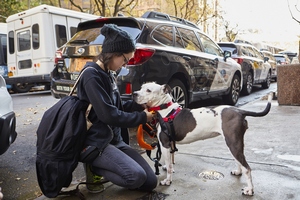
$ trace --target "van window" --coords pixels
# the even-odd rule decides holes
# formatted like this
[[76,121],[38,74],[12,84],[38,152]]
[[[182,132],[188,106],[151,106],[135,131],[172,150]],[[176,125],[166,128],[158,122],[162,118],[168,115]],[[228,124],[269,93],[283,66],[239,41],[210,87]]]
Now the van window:
[[31,47],[30,42],[30,32],[31,31],[27,30],[25,31],[24,31],[17,33],[17,39],[18,51],[21,51],[30,50]]
[[39,26],[38,24],[34,24],[32,27],[32,43],[33,49],[38,49],[40,45],[39,46],[40,42],[39,34],[40,36],[39,31]]
[[13,31],[9,31],[8,36],[9,48],[9,52],[10,54],[14,54],[15,50],[14,45],[14,32]]
[[194,31],[178,27],[178,29],[182,38],[184,42],[185,49],[197,51],[201,51],[200,49],[200,45],[198,40],[194,32]]
[[2,65],[6,65],[7,63],[7,44],[6,35],[4,34],[0,34],[0,53],[3,55],[0,55],[0,64]]
[[70,32],[71,38],[75,35],[77,31],[77,27],[70,27]]
[[55,25],[56,41],[57,47],[61,47],[63,45],[67,42],[67,36],[66,27],[62,25]]

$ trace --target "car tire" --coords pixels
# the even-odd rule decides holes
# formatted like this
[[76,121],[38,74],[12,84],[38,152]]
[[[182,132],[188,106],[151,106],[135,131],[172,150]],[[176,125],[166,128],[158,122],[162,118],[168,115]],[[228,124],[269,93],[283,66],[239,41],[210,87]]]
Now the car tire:
[[242,90],[242,94],[247,95],[248,95],[252,92],[253,88],[253,76],[252,72],[249,72],[247,75],[246,80],[246,84],[243,85]]
[[262,88],[264,89],[268,89],[270,87],[271,81],[271,73],[269,72],[266,78],[266,81],[262,83]]
[[187,91],[185,86],[181,81],[177,79],[173,79],[167,84],[171,87],[172,91],[171,94],[173,101],[178,103],[183,107],[188,107],[189,103],[188,102],[188,98]]
[[12,89],[14,92],[19,93],[25,93],[29,91],[31,90],[29,89],[31,89],[33,85],[32,84],[24,83],[16,83],[18,84],[13,84]]
[[238,75],[234,75],[233,79],[232,80],[230,90],[228,94],[223,96],[222,97],[223,101],[225,104],[234,106],[237,102],[239,98],[240,86],[241,81]]

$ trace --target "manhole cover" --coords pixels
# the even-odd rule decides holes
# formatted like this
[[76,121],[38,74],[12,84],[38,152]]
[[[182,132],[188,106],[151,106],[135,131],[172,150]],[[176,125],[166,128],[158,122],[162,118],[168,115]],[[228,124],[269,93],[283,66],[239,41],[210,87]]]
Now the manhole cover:
[[199,173],[199,177],[204,179],[211,180],[218,180],[224,178],[224,175],[222,173],[212,170],[209,170]]

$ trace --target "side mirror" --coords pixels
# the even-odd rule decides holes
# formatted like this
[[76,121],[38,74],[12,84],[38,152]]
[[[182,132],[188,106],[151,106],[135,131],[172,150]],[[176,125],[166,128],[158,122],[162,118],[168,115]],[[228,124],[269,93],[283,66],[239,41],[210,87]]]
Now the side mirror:
[[269,60],[269,58],[268,57],[264,57],[264,62],[270,61]]
[[224,53],[224,60],[226,63],[227,58],[231,57],[231,55],[232,55],[230,51],[225,50]]

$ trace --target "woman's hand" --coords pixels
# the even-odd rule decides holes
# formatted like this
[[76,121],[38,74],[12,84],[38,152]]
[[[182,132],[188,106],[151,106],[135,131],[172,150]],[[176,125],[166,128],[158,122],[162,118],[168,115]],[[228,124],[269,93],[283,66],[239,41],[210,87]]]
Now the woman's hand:
[[144,111],[146,113],[147,117],[147,122],[152,121],[153,117],[154,117],[154,113],[153,112],[149,112],[146,108]]

